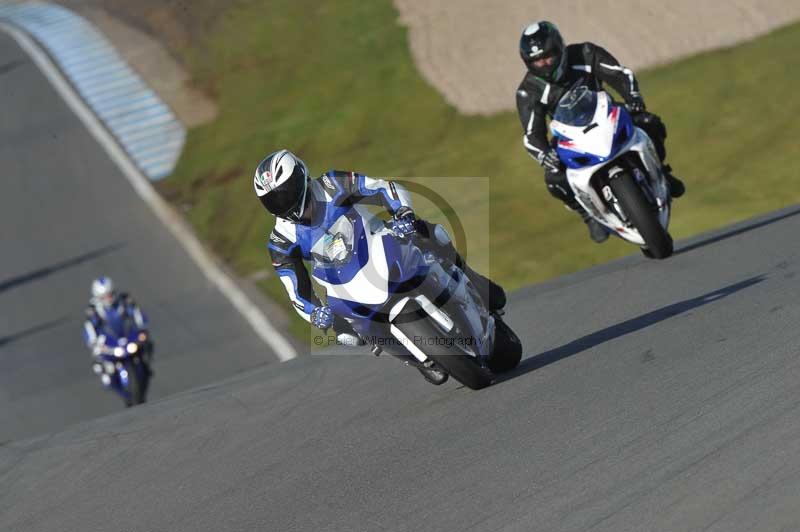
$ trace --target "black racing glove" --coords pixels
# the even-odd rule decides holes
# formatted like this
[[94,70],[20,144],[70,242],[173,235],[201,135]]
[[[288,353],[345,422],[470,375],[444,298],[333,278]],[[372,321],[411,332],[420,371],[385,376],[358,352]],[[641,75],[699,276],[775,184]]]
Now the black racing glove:
[[547,170],[556,173],[561,172],[563,168],[563,164],[560,159],[555,149],[551,148],[542,152],[537,159],[540,165]]
[[646,112],[646,106],[644,101],[642,97],[638,93],[631,95],[630,100],[626,102],[626,106],[629,112],[634,114]]

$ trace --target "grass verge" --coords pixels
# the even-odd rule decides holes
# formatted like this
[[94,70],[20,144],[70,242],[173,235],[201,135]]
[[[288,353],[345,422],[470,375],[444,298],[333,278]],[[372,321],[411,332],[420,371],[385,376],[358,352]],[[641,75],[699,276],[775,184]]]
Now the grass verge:
[[[202,38],[202,46],[183,48],[182,57],[198,84],[216,97],[221,111],[217,121],[190,131],[187,148],[174,175],[158,187],[171,201],[183,207],[199,235],[243,276],[270,267],[264,244],[272,223],[252,193],[252,173],[259,160],[271,150],[286,146],[303,157],[316,175],[329,168],[351,169],[375,176],[489,176],[489,194],[460,190],[457,212],[489,211],[489,228],[475,226],[469,216],[464,219],[466,231],[488,233],[488,252],[470,253],[470,261],[512,289],[639,251],[615,239],[599,246],[589,242],[584,225],[546,192],[541,171],[521,147],[521,127],[514,112],[487,117],[460,116],[415,71],[405,36],[390,1],[253,0],[240,2],[220,16]],[[669,128],[669,161],[688,186],[688,194],[676,202],[671,232],[678,239],[799,201],[800,189],[791,182],[797,176],[800,100],[794,93],[800,81],[800,61],[795,51],[800,45],[800,23],[733,48],[707,53],[638,75],[650,109],[663,117]],[[260,287],[280,301],[286,299],[275,277],[259,282]],[[302,335],[305,327],[295,322],[291,331]],[[509,87],[510,100],[516,87]]]

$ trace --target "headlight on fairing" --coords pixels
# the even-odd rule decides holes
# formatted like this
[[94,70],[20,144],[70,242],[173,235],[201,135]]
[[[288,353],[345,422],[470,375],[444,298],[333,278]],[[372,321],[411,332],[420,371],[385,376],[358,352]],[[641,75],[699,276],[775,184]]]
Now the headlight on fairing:
[[128,353],[132,355],[133,354],[135,354],[138,350],[138,344],[132,342],[128,344],[126,348]]
[[124,357],[126,352],[124,348],[122,347],[115,347],[114,350],[114,356],[120,358]]

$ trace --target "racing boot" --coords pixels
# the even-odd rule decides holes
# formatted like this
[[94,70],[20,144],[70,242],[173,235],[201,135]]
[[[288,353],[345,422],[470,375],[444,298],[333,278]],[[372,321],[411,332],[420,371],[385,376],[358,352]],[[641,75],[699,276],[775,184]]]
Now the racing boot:
[[365,346],[367,343],[353,328],[348,321],[335,315],[333,328],[337,336],[337,342],[342,345],[350,347],[354,347]]
[[608,238],[608,233],[601,223],[594,219],[585,209],[581,208],[578,212],[587,226],[589,231],[590,238],[596,243],[604,243]]
[[432,384],[437,386],[445,383],[449,379],[449,374],[440,369],[433,367],[427,367],[423,365],[420,365],[416,367],[426,380]]
[[357,347],[366,345],[366,341],[357,334],[339,333],[337,336],[337,342],[342,345],[350,347]]
[[662,167],[665,177],[669,185],[670,190],[670,194],[672,198],[678,198],[682,196],[685,192],[685,186],[683,182],[672,174],[672,170],[670,165],[664,164]]
[[561,198],[566,208],[575,212],[580,215],[582,219],[588,228],[590,238],[596,243],[602,243],[608,239],[608,231],[586,211],[574,198],[565,199]]

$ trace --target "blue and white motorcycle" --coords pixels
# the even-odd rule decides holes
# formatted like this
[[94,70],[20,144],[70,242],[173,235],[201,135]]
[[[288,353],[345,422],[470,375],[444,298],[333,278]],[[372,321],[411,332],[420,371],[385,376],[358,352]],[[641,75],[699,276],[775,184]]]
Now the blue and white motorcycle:
[[640,246],[644,254],[651,258],[664,259],[673,253],[673,241],[668,232],[671,202],[669,189],[653,142],[643,130],[635,126],[629,113],[624,107],[614,102],[610,95],[604,91],[597,91],[585,85],[576,85],[563,95],[557,107],[549,127],[557,141],[556,150],[567,169],[567,178],[577,200],[591,216],[607,228],[609,232]]
[[522,351],[520,341],[498,314],[488,311],[479,293],[458,266],[419,245],[416,237],[401,237],[394,234],[385,222],[360,205],[355,205],[331,225],[316,241],[312,248],[314,278],[326,290],[327,302],[338,319],[345,319],[360,336],[371,345],[375,354],[385,351],[404,360],[409,365],[443,376],[442,382],[450,376],[472,389],[480,389],[493,383],[494,372],[507,371],[518,365]]
[[99,375],[104,386],[120,395],[127,407],[145,402],[151,373],[149,364],[152,350],[152,344],[148,335],[145,331],[139,331],[128,319],[126,322],[104,327],[103,333],[98,338],[94,371]]

